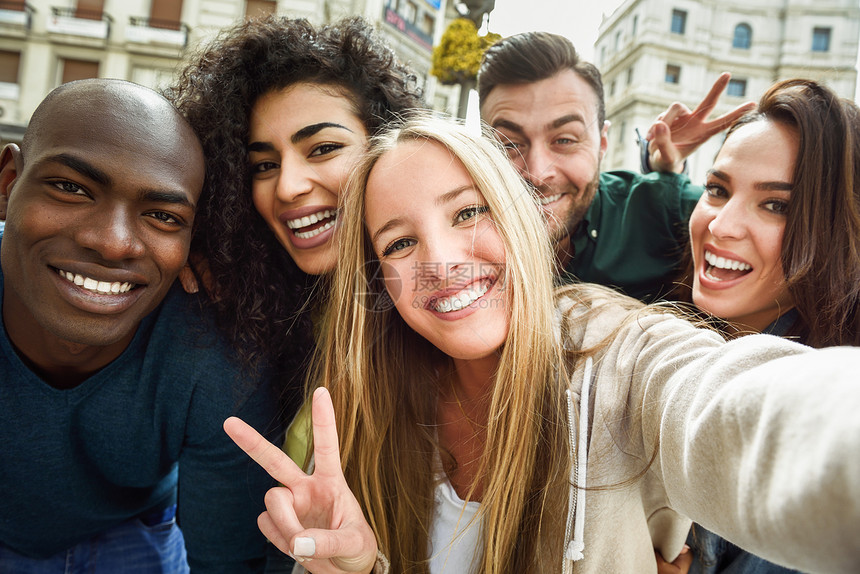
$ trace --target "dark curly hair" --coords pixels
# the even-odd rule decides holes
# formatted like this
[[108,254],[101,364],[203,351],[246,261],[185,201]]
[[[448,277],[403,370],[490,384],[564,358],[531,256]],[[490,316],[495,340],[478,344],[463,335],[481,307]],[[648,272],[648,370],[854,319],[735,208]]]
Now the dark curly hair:
[[183,69],[176,84],[165,93],[186,117],[201,140],[206,158],[206,183],[195,220],[192,254],[208,264],[207,288],[221,328],[228,334],[244,363],[256,369],[264,365],[275,367],[287,393],[297,396],[314,340],[311,316],[319,297],[318,278],[308,276],[296,265],[253,206],[247,149],[250,111],[261,96],[302,81],[332,86],[351,96],[356,113],[372,135],[389,119],[410,108],[423,107],[420,90],[413,74],[362,18],[349,18],[318,29],[305,20],[271,16],[247,21],[224,31]]

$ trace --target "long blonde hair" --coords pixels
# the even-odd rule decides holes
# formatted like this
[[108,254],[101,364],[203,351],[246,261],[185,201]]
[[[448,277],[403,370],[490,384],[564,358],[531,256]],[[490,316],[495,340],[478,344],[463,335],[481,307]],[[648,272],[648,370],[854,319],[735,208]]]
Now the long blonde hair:
[[509,334],[502,349],[492,391],[486,442],[477,479],[482,481],[483,548],[479,572],[539,571],[560,567],[561,553],[546,550],[561,548],[567,500],[567,477],[571,462],[567,447],[567,424],[563,393],[567,378],[558,370],[563,363],[553,329],[552,248],[534,199],[492,136],[471,135],[457,123],[420,113],[371,140],[369,152],[357,168],[345,191],[339,229],[340,257],[322,326],[323,341],[316,357],[312,379],[330,389],[338,422],[342,461],[346,477],[395,572],[427,572],[429,531],[433,513],[434,489],[439,479],[436,461],[438,447],[434,427],[440,367],[450,364],[450,359],[409,328],[399,316],[383,286],[380,269],[364,226],[364,194],[369,175],[378,159],[404,141],[432,141],[443,145],[462,163],[483,196],[506,249],[505,285],[511,317]]

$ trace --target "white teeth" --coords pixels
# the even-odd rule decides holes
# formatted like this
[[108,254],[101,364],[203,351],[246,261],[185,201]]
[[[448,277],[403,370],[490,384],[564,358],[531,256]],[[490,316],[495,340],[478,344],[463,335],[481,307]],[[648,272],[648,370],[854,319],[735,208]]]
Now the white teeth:
[[336,211],[327,209],[304,217],[286,221],[286,225],[291,229],[296,229],[309,226],[329,217],[336,216]]
[[541,205],[546,205],[553,202],[558,200],[561,196],[561,194],[557,194],[552,196],[544,196],[542,195],[538,197],[538,200]]
[[721,257],[715,255],[708,251],[706,251],[704,256],[707,263],[714,267],[725,269],[746,271],[752,269],[751,265],[742,262]]
[[437,301],[434,308],[437,312],[446,313],[459,310],[470,305],[482,297],[489,290],[490,284],[485,282],[479,285],[468,288],[455,294]]
[[104,294],[114,294],[125,293],[131,290],[134,285],[128,282],[112,282],[98,281],[94,279],[62,270],[58,270],[59,275],[78,286],[91,291]]
[[335,224],[335,220],[333,220],[328,222],[322,226],[313,230],[305,232],[294,232],[295,236],[299,238],[310,238],[314,237],[327,230],[332,228]]

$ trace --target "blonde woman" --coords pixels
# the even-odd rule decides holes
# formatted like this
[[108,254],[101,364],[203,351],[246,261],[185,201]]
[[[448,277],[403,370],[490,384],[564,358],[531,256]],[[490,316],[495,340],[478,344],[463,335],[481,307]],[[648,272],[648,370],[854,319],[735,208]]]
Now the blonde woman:
[[575,284],[552,294],[550,245],[535,203],[501,151],[490,141],[445,120],[419,117],[375,140],[346,191],[339,260],[315,375],[321,387],[313,396],[314,471],[310,476],[236,418],[224,423],[231,437],[285,486],[269,491],[259,525],[268,538],[312,572],[656,572],[653,548],[672,561],[681,549],[692,518],[761,555],[790,566],[830,572],[857,572],[860,562],[854,548],[856,527],[860,524],[860,463],[847,453],[860,449],[860,392],[850,365],[860,364],[860,349],[813,350],[775,337],[753,336],[726,344],[715,332],[699,329],[659,307],[649,307],[599,287]]

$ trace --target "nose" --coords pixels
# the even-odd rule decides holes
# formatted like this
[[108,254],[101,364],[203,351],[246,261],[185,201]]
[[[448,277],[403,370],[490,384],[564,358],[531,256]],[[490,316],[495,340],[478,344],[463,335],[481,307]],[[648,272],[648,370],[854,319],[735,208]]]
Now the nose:
[[708,224],[708,228],[710,232],[715,238],[722,239],[739,239],[745,237],[747,230],[747,214],[743,206],[740,202],[729,199],[725,204],[718,208],[714,216]]
[[132,212],[126,207],[121,205],[107,206],[98,213],[81,222],[75,238],[78,244],[99,254],[101,258],[107,261],[122,261],[141,257],[145,251],[145,246],[140,235],[139,227],[141,223],[138,219],[141,215]]
[[550,182],[554,177],[556,173],[556,155],[544,146],[538,145],[534,146],[530,146],[524,157],[524,165],[520,169],[523,175],[529,182],[538,187]]
[[464,274],[468,272],[468,253],[453,241],[439,238],[423,241],[416,267],[417,275],[426,280],[443,283],[459,279],[465,279]]
[[307,163],[296,159],[283,158],[280,172],[278,178],[276,189],[276,195],[279,200],[285,203],[289,203],[312,191],[314,186],[313,179],[314,170]]

